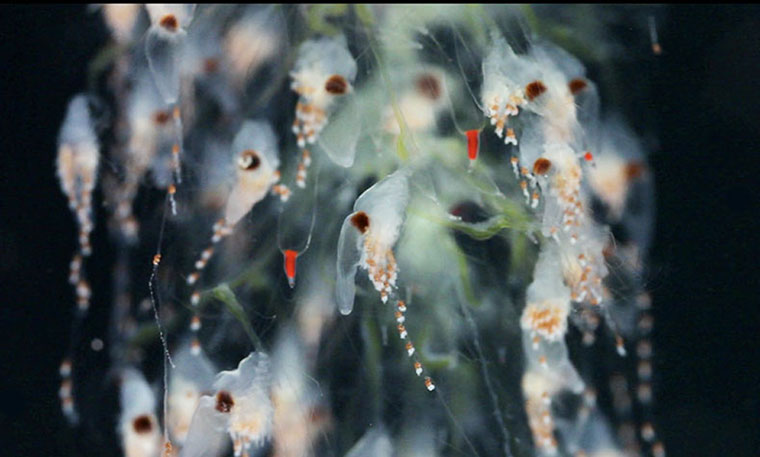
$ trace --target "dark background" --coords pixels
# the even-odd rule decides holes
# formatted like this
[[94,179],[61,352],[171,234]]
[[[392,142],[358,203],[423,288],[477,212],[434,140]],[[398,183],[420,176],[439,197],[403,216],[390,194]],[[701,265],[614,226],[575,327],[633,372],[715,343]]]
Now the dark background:
[[[760,89],[760,8],[752,6],[669,7],[661,18],[659,30],[664,53],[653,67],[631,69],[628,78],[649,78],[649,91],[625,109],[635,125],[655,129],[648,132],[659,144],[650,157],[657,191],[657,223],[649,287],[654,297],[655,330],[656,414],[659,431],[670,456],[760,456],[760,307],[757,259]],[[55,176],[56,136],[69,98],[86,87],[87,64],[107,38],[98,14],[87,14],[84,7],[5,7],[0,10],[0,315],[0,448],[4,455],[108,455],[114,450],[81,448],[77,436],[66,427],[59,411],[57,368],[68,341],[71,324],[71,291],[67,282],[68,264],[75,242],[74,224]],[[99,226],[94,233],[95,253],[105,242]],[[110,281],[106,271],[98,272],[96,262],[92,281]]]

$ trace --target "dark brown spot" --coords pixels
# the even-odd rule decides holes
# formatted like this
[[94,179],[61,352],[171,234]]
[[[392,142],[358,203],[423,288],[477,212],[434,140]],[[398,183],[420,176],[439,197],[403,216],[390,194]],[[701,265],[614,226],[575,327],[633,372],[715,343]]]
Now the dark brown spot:
[[543,82],[539,80],[536,80],[526,85],[525,89],[525,93],[528,100],[531,101],[545,92],[547,89]]
[[167,30],[173,32],[177,30],[178,26],[178,22],[175,16],[171,14],[167,14],[160,20],[159,24]]
[[344,77],[340,75],[335,74],[328,79],[325,84],[325,90],[329,93],[335,95],[341,95],[346,93],[348,89],[348,84]]
[[156,111],[153,115],[153,119],[156,125],[165,125],[170,119],[170,114],[166,111]]
[[133,424],[133,428],[136,433],[141,434],[145,434],[151,432],[153,426],[151,418],[147,415],[141,415],[134,419]]
[[552,166],[551,161],[545,158],[539,158],[534,162],[533,169],[533,173],[536,175],[546,175]]
[[645,170],[645,166],[640,162],[630,162],[626,164],[625,171],[626,176],[629,181],[639,178],[643,174]]
[[575,95],[586,88],[589,84],[583,79],[579,78],[575,78],[568,83],[568,87],[572,95]]
[[203,69],[205,73],[215,73],[218,71],[219,67],[219,60],[215,58],[208,58],[204,60],[203,65]]
[[230,393],[226,391],[219,391],[216,396],[216,404],[215,409],[220,412],[225,413],[229,413],[234,405],[234,401]]
[[432,100],[437,100],[441,95],[441,85],[439,79],[435,75],[427,73],[418,77],[416,81],[416,87],[418,92],[424,96]]
[[249,171],[255,170],[260,166],[261,162],[258,154],[253,150],[247,150],[242,153],[240,161],[240,165],[242,169]]
[[351,224],[355,227],[363,234],[368,230],[370,224],[370,220],[368,215],[364,211],[359,211],[350,218]]

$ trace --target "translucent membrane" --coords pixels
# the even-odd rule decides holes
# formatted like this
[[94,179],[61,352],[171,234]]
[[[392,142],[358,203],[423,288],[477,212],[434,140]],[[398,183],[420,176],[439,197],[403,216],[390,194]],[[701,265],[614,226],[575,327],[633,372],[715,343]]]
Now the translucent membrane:
[[359,231],[351,224],[351,219],[354,215],[347,216],[342,225],[337,250],[338,254],[337,261],[337,273],[335,291],[337,306],[342,315],[349,315],[353,309],[355,292],[355,278],[356,270],[360,263],[361,253],[358,247],[361,239]]
[[236,181],[228,199],[225,214],[225,219],[229,225],[235,225],[257,203],[265,197],[274,183],[279,179],[278,171],[279,163],[278,150],[276,138],[271,127],[268,123],[259,121],[245,121],[236,135],[232,145],[232,154],[236,162]]
[[333,162],[343,167],[350,167],[353,165],[358,143],[363,130],[363,115],[355,98],[349,95],[343,103],[339,113],[333,117],[331,121],[322,133],[317,143]]
[[168,401],[168,424],[172,437],[176,444],[182,445],[187,438],[192,418],[198,406],[201,396],[210,390],[212,386],[216,370],[205,354],[193,354],[189,345],[184,347],[172,356],[176,367],[170,373],[170,377]]
[[196,457],[219,456],[229,447],[229,439],[227,435],[227,430],[229,419],[227,414],[216,410],[217,400],[211,396],[202,396],[195,411],[184,443],[180,455],[182,457]]
[[215,395],[201,397],[198,407],[193,417],[186,442],[182,450],[182,456],[219,455],[227,446],[223,435],[227,434],[232,442],[235,455],[238,456],[262,445],[271,435],[273,408],[269,394],[271,384],[270,363],[267,354],[253,353],[240,362],[236,370],[219,372],[213,386]]
[[159,26],[152,26],[146,36],[146,53],[156,86],[165,103],[172,105],[178,100],[180,87],[180,57],[185,32],[181,30],[174,32],[167,32]]
[[[392,248],[398,238],[409,200],[409,170],[400,170],[380,181],[358,197],[354,205],[354,212],[345,219],[342,225],[338,245],[336,298],[341,314],[348,314],[352,311],[355,291],[354,280],[356,269],[360,265],[370,273],[370,279],[381,294],[390,292],[387,289],[395,284],[395,261],[392,256]],[[380,272],[381,278],[372,272],[378,268],[387,270]]]

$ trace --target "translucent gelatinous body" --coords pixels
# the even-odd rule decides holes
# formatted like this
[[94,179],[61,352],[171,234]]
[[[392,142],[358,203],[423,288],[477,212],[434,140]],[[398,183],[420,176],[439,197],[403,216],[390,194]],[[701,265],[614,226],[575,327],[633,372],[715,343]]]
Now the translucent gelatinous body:
[[235,225],[258,202],[266,196],[273,184],[280,179],[277,170],[279,163],[277,142],[271,127],[266,123],[254,121],[245,121],[234,139],[231,150],[236,161],[236,182],[228,199],[224,217],[228,224]]
[[354,279],[356,268],[360,266],[367,271],[372,284],[381,295],[381,299],[385,302],[395,284],[398,271],[392,248],[398,238],[404,219],[406,207],[409,201],[409,179],[407,171],[401,170],[379,182],[359,196],[354,205],[354,212],[344,220],[338,246],[338,275],[336,287],[336,296],[341,313],[349,314],[353,308],[354,292],[355,288]]

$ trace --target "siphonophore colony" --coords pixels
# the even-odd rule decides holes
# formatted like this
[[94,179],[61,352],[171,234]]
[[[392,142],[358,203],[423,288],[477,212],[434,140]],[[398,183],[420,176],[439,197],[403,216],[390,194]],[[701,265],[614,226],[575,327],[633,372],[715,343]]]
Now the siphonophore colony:
[[[622,53],[647,52],[653,60],[660,52],[653,10],[617,7],[256,5],[252,6],[106,5],[95,8],[112,34],[92,68],[90,89],[71,100],[58,137],[57,173],[79,232],[70,267],[74,321],[71,342],[62,354],[60,399],[64,416],[111,453],[130,457],[257,456],[665,456],[653,412],[652,318],[645,277],[652,225],[653,187],[644,146],[604,95],[611,91],[589,79],[587,67],[602,75]],[[615,43],[608,30],[622,21],[640,32],[643,39]],[[97,258],[111,258],[111,282],[91,282]],[[97,335],[88,334],[92,308],[107,316]],[[89,364],[91,350],[104,353],[108,369],[99,371]],[[92,231],[104,233],[105,248],[93,250]]]

